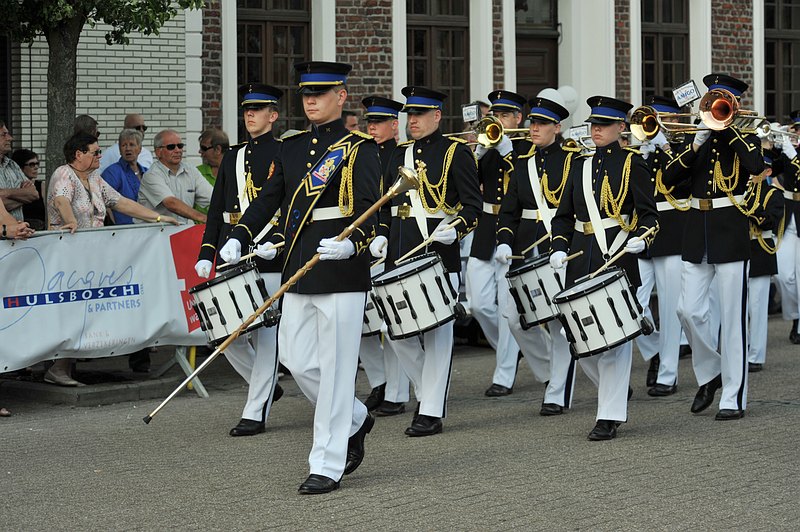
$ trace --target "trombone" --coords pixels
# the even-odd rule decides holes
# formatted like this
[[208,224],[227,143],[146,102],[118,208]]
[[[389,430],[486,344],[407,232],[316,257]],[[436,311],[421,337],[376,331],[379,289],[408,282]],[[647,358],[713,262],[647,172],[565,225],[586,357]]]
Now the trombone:
[[[477,136],[477,143],[487,148],[491,148],[499,144],[504,134],[528,132],[528,128],[518,128],[506,129],[497,117],[489,115],[480,120],[477,125],[473,129],[460,132],[443,134],[443,136],[458,136],[471,134]],[[511,140],[520,140],[528,138],[528,135],[521,137],[515,137]]]

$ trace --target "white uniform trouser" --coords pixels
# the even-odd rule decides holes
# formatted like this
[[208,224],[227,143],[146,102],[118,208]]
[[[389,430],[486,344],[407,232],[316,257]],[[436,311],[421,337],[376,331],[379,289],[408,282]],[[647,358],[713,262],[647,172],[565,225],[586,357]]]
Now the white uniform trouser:
[[[418,336],[397,340],[387,339],[387,343],[391,343],[403,370],[413,384],[416,396],[419,402],[419,414],[443,419],[446,415],[446,403],[449,387],[452,364],[453,334],[453,321],[445,324],[423,334],[424,349]],[[453,288],[459,286],[459,278],[457,273],[448,273]]]
[[409,400],[409,380],[400,366],[392,345],[387,340],[382,343],[380,333],[372,336],[362,337],[359,355],[369,382],[370,387],[374,388],[386,384],[384,395],[386,401],[401,403]]
[[466,285],[472,314],[480,325],[489,343],[496,351],[496,366],[492,382],[510,388],[512,387],[516,376],[517,362],[519,348],[509,330],[508,322],[501,314],[510,298],[507,281],[505,277],[510,265],[493,260],[487,261],[469,257],[466,273]]
[[798,309],[798,292],[800,288],[797,281],[800,268],[800,246],[794,216],[786,226],[784,234],[776,255],[778,266],[777,280],[781,295],[782,319],[790,321],[800,318],[800,313]]
[[[744,410],[746,406],[747,384],[746,354],[747,336],[747,286],[749,265],[748,260],[718,264],[709,264],[704,260],[700,265],[683,261],[681,289],[681,296],[678,307],[678,315],[692,347],[693,367],[698,384],[703,385],[721,374],[723,386],[719,405],[720,409]],[[720,354],[709,342],[713,335],[709,327],[710,317],[709,288],[715,277],[718,284],[719,310],[721,330],[720,341]]]
[[[653,260],[648,260],[638,259],[638,265],[641,283],[636,292],[637,299],[643,310],[643,316],[646,318],[655,326],[655,324],[650,307],[650,300],[652,291],[656,281]],[[635,338],[636,345],[642,356],[645,361],[649,360],[659,353],[660,342],[659,339],[660,330],[655,330],[649,335],[641,335]],[[660,289],[657,294],[661,295]]]
[[346,459],[348,440],[363,424],[367,415],[367,409],[355,396],[355,384],[358,361],[358,352],[363,321],[351,317],[363,315],[366,297],[364,292],[313,294],[314,295],[288,293],[283,296],[282,315],[278,336],[280,361],[290,370],[296,383],[315,407],[314,419],[313,442],[309,457],[310,473],[322,475],[338,481],[343,474]]
[[657,383],[669,386],[677,384],[679,356],[682,333],[680,321],[678,317],[677,310],[681,286],[681,275],[682,261],[680,255],[666,256],[652,258],[657,290],[660,328],[659,333],[659,353],[660,363],[658,372]]
[[[277,361],[276,351],[277,343],[277,327],[261,327],[251,332],[252,342],[248,341],[248,335],[242,335],[229,345],[224,353],[231,366],[242,376],[249,385],[248,390],[248,396],[242,414],[242,418],[262,422],[266,422],[272,402],[272,395],[276,385]],[[265,282],[266,289],[270,295],[280,288],[281,273],[260,273],[261,277]]]
[[574,389],[575,377],[575,361],[569,352],[569,344],[563,331],[563,327],[560,321],[556,319],[547,322],[547,328],[543,325],[536,326],[526,330],[522,328],[519,314],[512,298],[508,297],[503,314],[509,326],[511,333],[516,340],[525,359],[538,382],[544,382],[549,381],[544,396],[543,403],[557,404],[563,407],[571,408]]
[[770,280],[770,275],[765,275],[749,279],[749,342],[747,361],[751,363],[757,363],[762,364],[765,362],[767,342],[768,316],[768,311]]
[[632,342],[628,341],[621,345],[597,355],[581,358],[579,362],[584,372],[588,377],[598,388],[598,404],[596,420],[610,420],[623,422],[627,420],[627,399],[632,361]]

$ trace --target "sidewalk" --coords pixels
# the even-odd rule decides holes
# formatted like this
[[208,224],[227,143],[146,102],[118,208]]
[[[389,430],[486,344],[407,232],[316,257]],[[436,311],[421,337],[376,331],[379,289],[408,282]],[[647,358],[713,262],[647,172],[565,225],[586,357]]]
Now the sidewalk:
[[[800,347],[788,343],[788,323],[772,317],[765,371],[751,375],[747,415],[742,421],[714,422],[717,404],[698,416],[688,412],[696,387],[689,358],[680,361],[680,388],[675,396],[656,399],[646,395],[644,362],[635,354],[628,423],[620,427],[617,440],[591,443],[585,438],[595,421],[595,389],[579,370],[575,403],[566,415],[546,419],[537,415],[544,389],[523,365],[512,396],[487,399],[482,393],[490,383],[495,358],[489,349],[457,346],[453,369],[449,408],[443,434],[415,440],[402,435],[410,421],[413,403],[405,415],[379,419],[366,441],[366,458],[358,471],[342,480],[341,490],[322,496],[297,496],[296,489],[307,475],[307,454],[310,447],[313,409],[290,378],[280,381],[287,394],[274,406],[265,435],[233,439],[226,434],[239,418],[247,387],[222,358],[201,375],[211,399],[200,399],[192,392],[181,393],[147,426],[141,420],[162,398],[94,407],[55,405],[32,398],[11,397],[0,383],[0,404],[13,411],[13,417],[0,419],[0,474],[4,476],[0,530],[161,530],[167,528],[248,530],[274,528],[293,530],[530,530],[795,530],[800,516],[796,483],[800,412],[797,381]],[[369,392],[364,373],[359,371],[358,394],[363,399]],[[182,374],[175,368],[167,375],[179,380]]]

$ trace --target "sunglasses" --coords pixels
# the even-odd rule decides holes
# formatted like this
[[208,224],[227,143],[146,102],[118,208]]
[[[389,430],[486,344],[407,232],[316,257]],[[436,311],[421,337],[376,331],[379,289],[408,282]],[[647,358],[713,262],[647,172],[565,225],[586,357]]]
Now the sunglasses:
[[182,150],[183,149],[185,145],[182,143],[179,143],[175,144],[168,144],[157,147],[160,148],[164,148],[168,150],[168,151],[172,151],[176,149],[177,148]]
[[137,130],[143,133],[147,131],[148,127],[145,125],[141,125],[139,126],[135,126],[133,129]]
[[213,149],[214,146],[210,145],[209,146],[205,146],[201,144],[199,147],[200,151],[201,152],[203,153],[209,150]]
[[[101,156],[102,152],[102,149],[99,149],[95,151],[84,150],[81,150],[82,152],[90,155],[94,157],[98,157]],[[39,164],[37,163],[36,163],[37,165]]]
[[29,162],[22,165],[24,167],[36,167],[40,166],[40,162],[36,161],[34,162]]

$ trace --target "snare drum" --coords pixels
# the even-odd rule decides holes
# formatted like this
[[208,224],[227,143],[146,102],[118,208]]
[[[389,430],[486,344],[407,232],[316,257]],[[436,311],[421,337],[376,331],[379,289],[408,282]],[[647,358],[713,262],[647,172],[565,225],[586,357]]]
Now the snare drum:
[[[200,321],[201,328],[206,334],[209,345],[216,347],[242,325],[269,297],[264,281],[258,272],[254,263],[246,263],[229,269],[213,279],[197,285],[189,290],[193,300],[192,306]],[[273,317],[269,310],[252,322],[245,332],[249,332],[271,322]]]
[[520,324],[523,329],[528,329],[556,318],[558,314],[558,308],[552,301],[554,296],[563,290],[563,269],[560,274],[550,266],[549,256],[544,255],[527,259],[520,265],[509,271],[506,275],[509,285],[509,290],[520,316]]
[[364,317],[364,323],[362,329],[362,336],[372,336],[379,333],[383,324],[383,320],[377,304],[375,295],[373,291],[370,291],[367,295]]
[[557,294],[553,299],[559,310],[559,318],[563,325],[573,357],[578,358],[592,356],[616,347],[642,334],[650,334],[653,330],[652,324],[643,316],[641,307],[624,271],[618,268],[611,268],[591,279],[587,277],[578,280],[575,285]]
[[457,292],[452,285],[439,257],[436,253],[429,253],[415,257],[396,268],[373,279],[374,300],[387,325],[390,338],[394,340],[407,338],[427,332],[456,318]]

